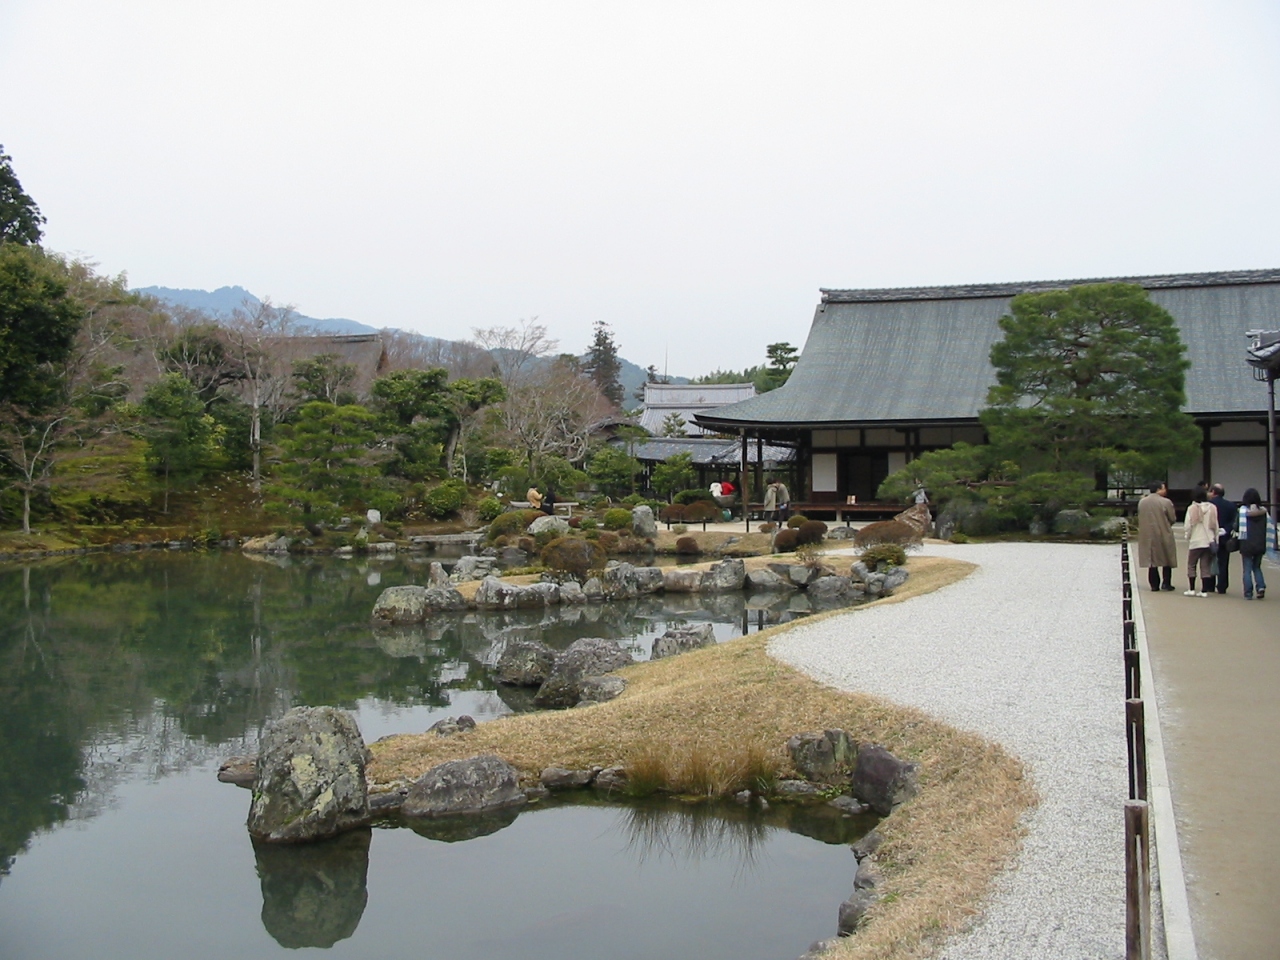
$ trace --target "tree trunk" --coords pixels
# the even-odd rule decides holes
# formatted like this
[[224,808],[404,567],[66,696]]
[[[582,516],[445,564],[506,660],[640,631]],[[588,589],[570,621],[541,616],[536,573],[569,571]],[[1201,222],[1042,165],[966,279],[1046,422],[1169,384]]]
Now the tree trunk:
[[252,452],[252,488],[255,493],[261,493],[261,465],[260,461],[261,445],[261,410],[256,389],[252,407],[250,443]]
[[31,534],[30,521],[30,489],[26,488],[23,492],[23,532],[26,536]]
[[445,462],[447,474],[452,477],[454,474],[453,465],[455,453],[459,439],[461,435],[461,426],[454,426],[450,431],[446,440],[445,453]]
[[166,463],[165,472],[165,479],[163,499],[163,506],[162,513],[167,516],[169,511],[169,469]]

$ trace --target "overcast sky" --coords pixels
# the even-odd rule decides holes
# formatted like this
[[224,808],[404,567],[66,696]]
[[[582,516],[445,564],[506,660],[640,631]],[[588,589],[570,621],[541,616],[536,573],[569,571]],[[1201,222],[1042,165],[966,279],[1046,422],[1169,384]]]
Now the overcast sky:
[[340,316],[452,338],[537,315],[566,350],[584,350],[595,319],[611,323],[624,357],[686,375],[761,362],[767,342],[804,343],[819,289],[1063,278],[1280,266],[1280,6],[1272,2],[1121,2],[669,3],[387,3],[4,0],[0,5],[0,142],[48,219],[47,246],[87,256],[138,285],[210,288],[238,284],[316,317]]

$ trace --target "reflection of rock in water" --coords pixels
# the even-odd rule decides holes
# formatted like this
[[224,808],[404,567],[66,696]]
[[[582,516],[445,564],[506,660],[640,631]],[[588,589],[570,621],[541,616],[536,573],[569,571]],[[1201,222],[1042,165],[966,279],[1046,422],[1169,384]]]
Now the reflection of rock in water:
[[449,843],[468,840],[495,833],[511,825],[519,815],[520,807],[489,813],[427,818],[406,818],[406,822],[415,833],[427,838]]
[[850,844],[872,830],[880,820],[875,814],[849,816],[825,803],[814,805],[777,805],[786,815],[786,826],[791,831],[827,844]]
[[412,658],[422,661],[427,657],[427,637],[422,627],[418,625],[396,625],[392,626],[380,626],[373,631],[376,645],[387,655],[394,658]]
[[357,929],[367,902],[367,875],[371,830],[365,828],[348,832],[332,840],[297,845],[255,844],[256,863],[263,897],[262,922],[268,933],[282,946],[288,948],[316,947],[329,948],[339,941],[351,937]]

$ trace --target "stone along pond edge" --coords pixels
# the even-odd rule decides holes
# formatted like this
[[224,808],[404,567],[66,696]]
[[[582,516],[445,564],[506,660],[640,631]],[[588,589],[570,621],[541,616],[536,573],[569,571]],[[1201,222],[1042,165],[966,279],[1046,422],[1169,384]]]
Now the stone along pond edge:
[[[863,848],[851,895],[841,908],[841,932],[859,931],[855,938],[816,945],[836,956],[916,957],[923,946],[967,924],[995,874],[1017,849],[1019,817],[1034,800],[1017,762],[995,745],[951,729],[921,713],[868,696],[834,691],[773,660],[766,652],[767,641],[790,624],[672,657],[625,667],[626,693],[588,708],[508,716],[474,728],[461,717],[423,734],[392,737],[352,753],[331,789],[312,778],[313,761],[288,762],[289,775],[269,790],[309,798],[337,823],[387,815],[397,807],[420,823],[433,818],[442,829],[457,816],[440,812],[439,797],[450,792],[474,802],[482,781],[496,780],[495,802],[480,801],[481,811],[518,810],[564,788],[626,797],[629,767],[659,745],[669,761],[742,759],[744,746],[760,751],[777,775],[767,789],[734,790],[742,803],[842,803],[851,814],[873,795],[867,786],[854,787],[855,771],[882,763],[893,786],[872,846],[882,839],[880,850]],[[912,560],[913,578],[895,597],[877,602],[896,602],[960,579],[972,566],[938,558]],[[369,764],[364,807],[346,808],[338,798]],[[841,765],[833,780],[823,763]],[[846,610],[816,616],[848,616]],[[255,784],[255,805],[264,789]]]

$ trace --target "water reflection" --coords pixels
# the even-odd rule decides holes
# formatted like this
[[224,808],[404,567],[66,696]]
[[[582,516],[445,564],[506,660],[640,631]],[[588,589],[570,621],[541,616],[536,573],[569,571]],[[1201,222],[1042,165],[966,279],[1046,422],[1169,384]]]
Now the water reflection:
[[119,783],[132,779],[157,779],[221,755],[254,753],[263,723],[295,705],[332,704],[356,711],[367,739],[422,728],[453,711],[485,716],[532,709],[530,691],[495,687],[489,672],[509,642],[535,637],[559,649],[586,635],[618,639],[639,659],[647,658],[653,639],[670,627],[709,621],[721,640],[789,618],[795,598],[746,599],[743,595],[655,595],[621,603],[500,612],[468,611],[434,617],[424,625],[375,628],[368,619],[375,598],[383,587],[426,580],[428,558],[385,559],[374,564],[343,559],[164,552],[60,558],[22,566],[0,566],[0,770],[0,877],[33,834],[72,817],[88,817],[107,806]]
[[263,926],[276,942],[287,948],[315,947],[328,948],[354,934],[362,917],[368,900],[367,885],[371,831],[366,828],[349,832],[328,841],[294,845],[255,844],[254,850],[263,903],[261,915]]

